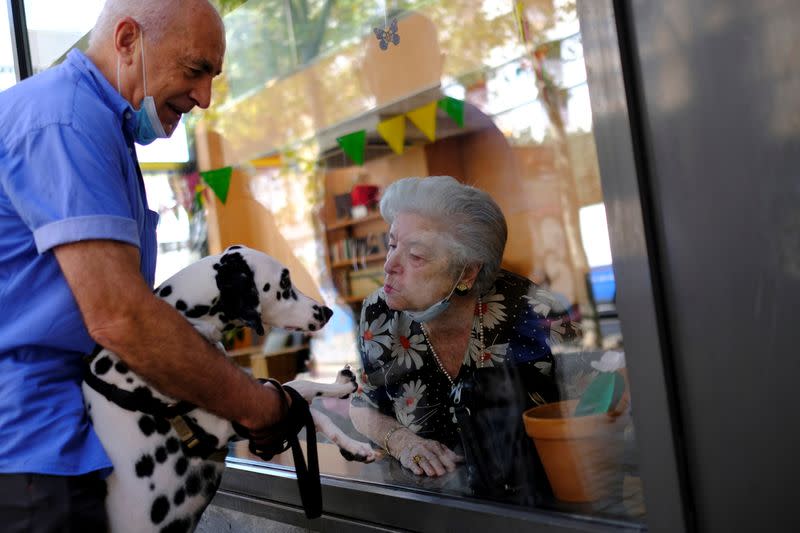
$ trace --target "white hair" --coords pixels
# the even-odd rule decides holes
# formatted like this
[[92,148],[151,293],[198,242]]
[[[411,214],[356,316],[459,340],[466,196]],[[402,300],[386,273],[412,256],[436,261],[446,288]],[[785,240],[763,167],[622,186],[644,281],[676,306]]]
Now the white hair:
[[199,1],[213,7],[207,0],[107,0],[90,34],[89,48],[93,48],[112,38],[117,22],[126,17],[131,17],[139,24],[148,40],[152,42],[161,40],[169,28],[174,27],[175,17],[183,13],[189,13],[189,9]]
[[482,190],[459,182],[451,176],[434,176],[423,178],[414,177],[401,179],[390,184],[383,193],[380,202],[380,213],[390,225],[399,213],[413,213],[433,220],[449,234],[450,267],[455,276],[469,264],[478,264],[482,266],[474,285],[479,294],[489,289],[494,282],[499,271],[507,239],[507,225],[503,213],[489,194]]

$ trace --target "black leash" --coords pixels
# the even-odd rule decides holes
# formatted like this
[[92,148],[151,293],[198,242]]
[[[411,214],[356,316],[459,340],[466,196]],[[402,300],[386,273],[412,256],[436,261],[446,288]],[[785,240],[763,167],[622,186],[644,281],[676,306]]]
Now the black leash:
[[[260,380],[261,383],[269,382],[278,390],[281,402],[282,420],[273,426],[266,429],[264,438],[257,437],[241,425],[233,423],[235,431],[244,438],[250,439],[249,448],[251,452],[267,462],[274,456],[291,448],[296,472],[301,501],[307,518],[319,518],[322,513],[322,497],[315,428],[309,404],[297,391],[290,387],[285,387],[275,379]],[[306,462],[297,434],[305,427],[306,431],[306,438],[308,461]],[[288,393],[293,400],[290,407],[284,393]]]

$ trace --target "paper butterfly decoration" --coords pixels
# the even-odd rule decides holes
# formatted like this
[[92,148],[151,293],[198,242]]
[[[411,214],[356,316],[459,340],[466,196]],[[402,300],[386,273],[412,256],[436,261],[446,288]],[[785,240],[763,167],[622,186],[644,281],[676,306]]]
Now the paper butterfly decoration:
[[381,28],[373,28],[374,33],[379,42],[380,50],[387,50],[390,42],[398,46],[400,42],[400,37],[398,33],[398,26],[397,19],[393,19],[387,29]]

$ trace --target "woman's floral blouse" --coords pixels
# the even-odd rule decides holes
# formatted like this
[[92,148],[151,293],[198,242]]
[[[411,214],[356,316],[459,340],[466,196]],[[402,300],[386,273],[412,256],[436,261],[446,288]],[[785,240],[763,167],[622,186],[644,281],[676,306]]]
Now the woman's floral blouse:
[[460,384],[476,369],[513,362],[533,362],[543,375],[553,376],[554,362],[550,347],[576,335],[575,327],[565,310],[561,309],[553,295],[524,278],[503,270],[491,289],[482,296],[485,349],[480,352],[479,315],[476,305],[470,342],[460,370],[455,381],[455,392],[431,353],[419,323],[412,320],[406,313],[389,309],[382,290],[376,291],[365,300],[361,316],[358,342],[362,366],[358,376],[359,388],[352,401],[354,406],[371,406],[390,416],[422,437],[437,440],[451,447],[459,443],[450,393],[457,397]]

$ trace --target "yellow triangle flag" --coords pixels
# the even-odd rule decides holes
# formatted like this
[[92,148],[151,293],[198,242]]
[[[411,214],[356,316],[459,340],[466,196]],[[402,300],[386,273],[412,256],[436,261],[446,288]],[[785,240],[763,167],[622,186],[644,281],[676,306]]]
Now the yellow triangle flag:
[[395,153],[402,154],[404,150],[405,130],[405,117],[402,115],[380,122],[377,126],[377,131]]
[[257,168],[274,167],[278,167],[282,166],[283,162],[283,158],[281,154],[277,154],[271,156],[255,159],[250,161],[250,164]]
[[436,119],[437,101],[435,101],[407,113],[407,115],[414,125],[427,136],[430,141],[435,141]]

